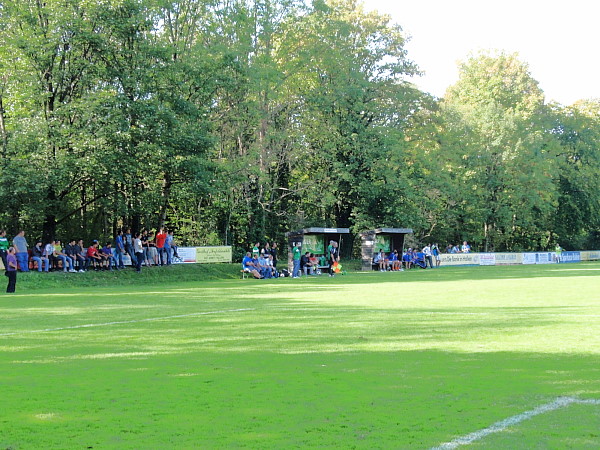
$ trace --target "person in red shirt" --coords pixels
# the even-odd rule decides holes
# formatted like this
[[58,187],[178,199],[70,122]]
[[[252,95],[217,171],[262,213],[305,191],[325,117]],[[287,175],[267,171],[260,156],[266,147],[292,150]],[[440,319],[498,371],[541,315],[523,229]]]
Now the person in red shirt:
[[102,258],[99,253],[98,248],[98,241],[94,240],[92,246],[88,247],[87,252],[87,261],[88,269],[91,263],[97,271],[102,264]]
[[166,256],[164,247],[167,236],[164,229],[161,227],[155,237],[155,242],[159,257],[161,266],[166,264]]

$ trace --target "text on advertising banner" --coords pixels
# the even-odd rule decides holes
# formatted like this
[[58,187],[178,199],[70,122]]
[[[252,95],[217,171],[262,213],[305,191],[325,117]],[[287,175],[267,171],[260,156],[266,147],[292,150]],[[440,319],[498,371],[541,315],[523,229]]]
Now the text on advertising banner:
[[219,246],[217,247],[196,247],[196,257],[198,263],[232,263],[232,246]]
[[479,255],[479,264],[483,266],[486,265],[492,266],[496,264],[496,255],[493,253],[483,253]]

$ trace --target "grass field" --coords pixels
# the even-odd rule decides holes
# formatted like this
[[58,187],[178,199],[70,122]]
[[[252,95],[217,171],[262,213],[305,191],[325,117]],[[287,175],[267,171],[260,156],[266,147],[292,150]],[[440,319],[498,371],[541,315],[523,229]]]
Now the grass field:
[[[600,262],[541,266],[447,268],[396,273],[357,273],[344,276],[277,280],[181,281],[175,266],[166,281],[154,285],[149,271],[142,285],[27,290],[24,286],[35,284],[35,274],[24,280],[15,296],[0,295],[0,449],[173,448],[296,448],[300,447],[377,448],[454,448],[461,438],[477,432],[472,448],[600,448]],[[559,408],[538,409],[562,398],[571,399]],[[484,430],[500,422],[493,434]]]

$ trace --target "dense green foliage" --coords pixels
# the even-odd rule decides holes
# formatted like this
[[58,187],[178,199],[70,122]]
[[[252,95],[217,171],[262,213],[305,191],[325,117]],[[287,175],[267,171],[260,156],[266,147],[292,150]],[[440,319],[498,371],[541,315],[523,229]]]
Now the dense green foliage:
[[365,12],[358,0],[232,0],[165,0],[63,1],[5,0],[0,7],[0,132],[1,136],[0,223],[11,231],[22,227],[32,235],[106,238],[120,226],[153,227],[165,224],[176,229],[182,244],[231,244],[242,247],[263,239],[280,240],[286,231],[307,226],[345,226],[357,231],[382,226],[413,227],[416,239],[446,242],[471,241],[477,250],[522,250],[547,248],[557,242],[569,249],[600,246],[600,152],[600,101],[582,101],[568,107],[545,104],[544,93],[517,56],[491,52],[474,55],[460,66],[460,80],[439,100],[417,90],[410,81],[419,71],[406,52],[404,32],[384,15]]
[[[266,280],[211,280],[183,281],[193,268],[180,266],[158,271],[145,271],[141,275],[179,274],[148,287],[149,277],[141,283],[115,287],[65,287],[31,291],[17,288],[17,294],[0,296],[0,382],[2,394],[0,446],[4,449],[74,448],[115,449],[164,448],[431,448],[564,397],[599,398],[600,330],[597,284],[598,263],[489,267],[451,267],[395,273],[362,273],[336,277]],[[482,448],[599,448],[599,404],[574,404],[562,409],[548,412],[476,442]],[[91,277],[111,277],[109,273],[71,275],[74,284]]]

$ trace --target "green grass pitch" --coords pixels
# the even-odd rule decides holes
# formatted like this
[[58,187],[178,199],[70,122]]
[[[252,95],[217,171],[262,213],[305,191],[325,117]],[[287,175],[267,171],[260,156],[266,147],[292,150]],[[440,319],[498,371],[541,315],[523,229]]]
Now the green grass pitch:
[[[542,266],[464,267],[394,273],[356,273],[343,276],[277,280],[226,280],[134,285],[116,287],[22,290],[13,296],[0,295],[0,449],[171,448],[435,448],[563,397],[595,401],[600,399],[600,262]],[[495,433],[482,434],[470,445],[474,448],[600,448],[600,404],[578,402],[519,421]]]

